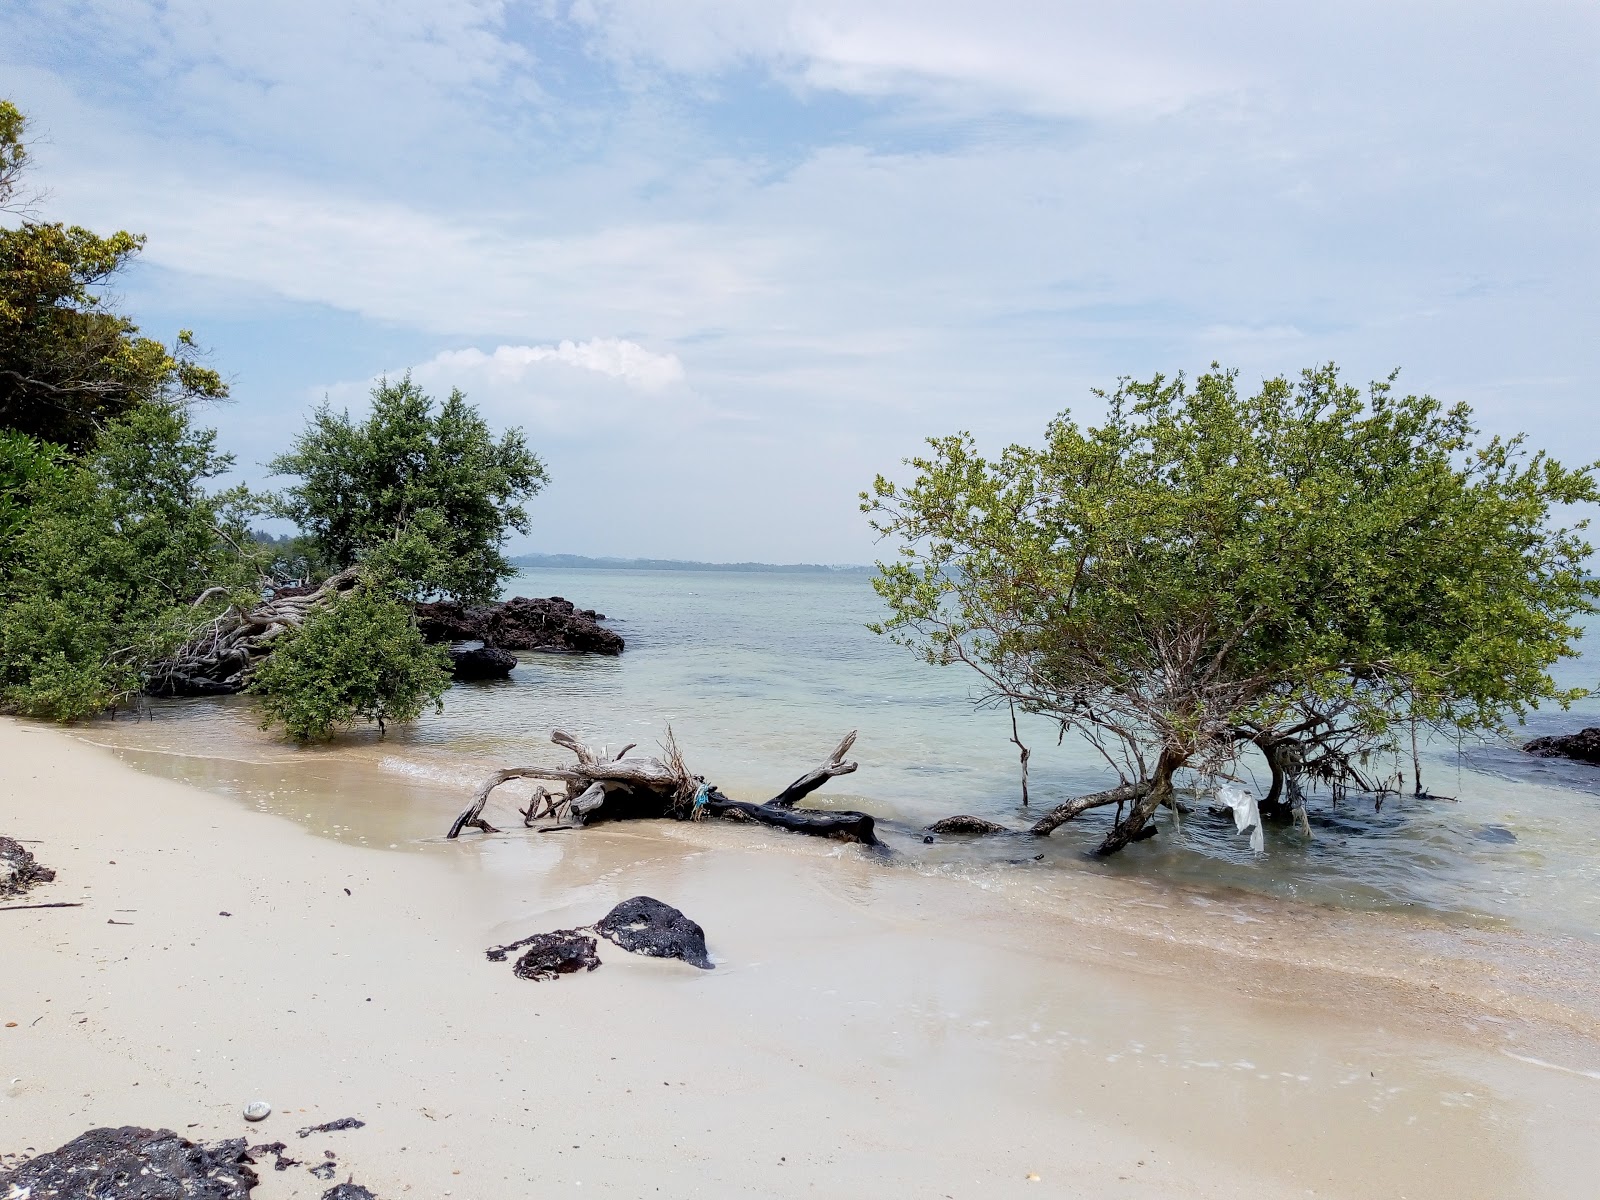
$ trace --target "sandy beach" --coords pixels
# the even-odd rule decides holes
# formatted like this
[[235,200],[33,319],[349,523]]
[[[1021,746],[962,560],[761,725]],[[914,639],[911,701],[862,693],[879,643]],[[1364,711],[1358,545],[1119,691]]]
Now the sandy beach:
[[[650,826],[359,847],[216,794],[150,775],[65,732],[0,720],[0,831],[24,840],[59,877],[26,898],[84,905],[0,914],[0,1152],[49,1150],[94,1125],[166,1126],[196,1139],[284,1140],[305,1166],[326,1160],[382,1197],[636,1196],[1587,1197],[1600,1167],[1600,1065],[1591,944],[1202,895],[1148,881],[1086,880],[1067,903],[1019,879],[1002,887],[904,870],[849,848],[736,827]],[[484,959],[484,947],[595,918],[636,893],[674,903],[705,926],[716,970],[630,956],[602,941],[599,971],[542,984]],[[319,1196],[329,1185],[297,1166],[278,1173],[264,1159],[259,1197]],[[348,1115],[366,1128],[299,1139],[296,1129]],[[275,1107],[267,1121],[247,1127],[240,1107],[259,1097]]]

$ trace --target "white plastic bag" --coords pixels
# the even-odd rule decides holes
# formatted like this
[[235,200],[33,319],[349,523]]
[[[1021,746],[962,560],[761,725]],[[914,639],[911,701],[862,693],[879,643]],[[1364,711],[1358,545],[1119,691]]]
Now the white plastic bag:
[[1225,785],[1218,788],[1216,794],[1219,801],[1232,809],[1237,832],[1243,833],[1247,830],[1251,831],[1250,844],[1252,852],[1264,853],[1264,835],[1258,802],[1253,793],[1243,788],[1231,785]]

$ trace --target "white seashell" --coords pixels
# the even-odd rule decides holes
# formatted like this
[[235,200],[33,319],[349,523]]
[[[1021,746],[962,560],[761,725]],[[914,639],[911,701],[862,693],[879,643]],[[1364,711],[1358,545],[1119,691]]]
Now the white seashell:
[[256,1100],[244,1105],[243,1116],[248,1121],[257,1122],[265,1119],[272,1111],[270,1103],[260,1100]]

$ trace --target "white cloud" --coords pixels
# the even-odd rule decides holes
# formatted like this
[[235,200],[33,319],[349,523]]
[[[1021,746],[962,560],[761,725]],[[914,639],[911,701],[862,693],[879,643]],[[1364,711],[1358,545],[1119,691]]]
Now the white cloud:
[[[0,74],[50,139],[37,156],[54,217],[147,233],[161,295],[127,277],[129,308],[156,329],[193,325],[237,379],[232,420],[263,413],[240,454],[257,458],[317,380],[344,379],[333,398],[357,404],[379,367],[410,364],[432,391],[460,386],[501,424],[524,424],[548,448],[561,485],[547,498],[573,549],[721,557],[861,558],[870,552],[850,497],[929,434],[969,427],[989,444],[1037,436],[1047,417],[1121,374],[1201,368],[1215,356],[1259,376],[1333,358],[1359,378],[1405,366],[1405,386],[1474,399],[1494,427],[1523,428],[1575,459],[1600,457],[1583,382],[1600,374],[1593,281],[1600,272],[1600,160],[1585,151],[1600,112],[1593,76],[1600,8],[1547,1],[1456,0],[1447,8],[1346,0],[1317,5],[1146,0],[1094,5],[1057,0],[589,0],[566,2],[263,0],[247,9],[195,0],[39,0],[0,8]],[[662,463],[712,464],[706,487],[662,489]]]
[[959,107],[1005,108],[1051,115],[1097,115],[1165,110],[1236,84],[1242,72],[1224,67],[1226,53],[1198,53],[1186,34],[1195,22],[1182,5],[1134,0],[1113,6],[1057,0],[994,0],[982,5],[950,0],[682,0],[667,6],[652,0],[584,0],[572,6],[573,18],[591,27],[603,52],[633,64],[653,63],[682,74],[712,73],[762,61],[807,86],[869,96],[912,95]]
[[548,364],[597,373],[647,391],[659,391],[685,380],[685,372],[677,355],[653,353],[637,343],[622,338],[610,337],[577,342],[565,339],[556,345],[526,346],[500,346],[489,355],[475,348],[442,352],[429,365],[443,371],[456,370],[483,373],[499,381],[519,382],[530,378],[530,368]]

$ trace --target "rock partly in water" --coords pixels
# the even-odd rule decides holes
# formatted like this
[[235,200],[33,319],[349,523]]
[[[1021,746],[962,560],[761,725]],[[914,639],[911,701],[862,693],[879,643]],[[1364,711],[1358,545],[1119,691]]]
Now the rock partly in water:
[[259,1180],[251,1168],[244,1138],[207,1145],[193,1143],[171,1131],[126,1126],[90,1130],[58,1149],[33,1158],[8,1173],[0,1173],[0,1196],[26,1197],[30,1200],[247,1200]]
[[941,835],[959,834],[964,835],[988,835],[1015,832],[1007,827],[980,817],[968,815],[958,815],[942,819],[927,827],[929,833]]
[[12,838],[0,836],[0,897],[6,897],[20,895],[36,884],[53,881],[56,876],[54,871],[39,864],[27,848]]
[[476,680],[506,678],[517,663],[517,656],[510,651],[488,646],[469,649],[451,649],[452,673],[456,680]]
[[1600,766],[1600,727],[1588,727],[1574,734],[1548,736],[1536,738],[1523,745],[1523,751],[1538,757],[1551,758],[1565,758]]
[[432,642],[481,641],[487,646],[510,650],[537,650],[618,655],[626,646],[621,636],[597,623],[606,617],[593,610],[583,610],[561,597],[538,598],[517,597],[497,604],[468,606],[450,600],[417,605],[418,624],[425,637]]
[[563,974],[594,970],[602,964],[596,953],[596,940],[576,930],[557,930],[549,933],[540,934],[486,951],[486,956],[492,961],[503,961],[510,951],[526,948],[513,967],[513,973],[520,978],[535,980],[554,979]]
[[713,964],[709,957],[702,927],[675,908],[648,896],[636,896],[619,904],[594,926],[597,933],[629,952],[658,957],[675,958],[703,969],[713,969]]

